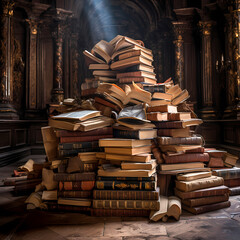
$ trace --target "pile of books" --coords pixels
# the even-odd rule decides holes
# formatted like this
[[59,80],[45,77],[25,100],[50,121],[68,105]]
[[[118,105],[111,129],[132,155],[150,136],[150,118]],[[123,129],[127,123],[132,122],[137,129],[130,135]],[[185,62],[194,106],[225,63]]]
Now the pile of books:
[[182,208],[194,214],[198,214],[224,208],[229,207],[231,204],[229,200],[229,188],[224,185],[224,181],[222,177],[212,176],[211,170],[207,172],[201,172],[181,174],[177,175],[175,194],[177,196],[181,199],[182,204]]

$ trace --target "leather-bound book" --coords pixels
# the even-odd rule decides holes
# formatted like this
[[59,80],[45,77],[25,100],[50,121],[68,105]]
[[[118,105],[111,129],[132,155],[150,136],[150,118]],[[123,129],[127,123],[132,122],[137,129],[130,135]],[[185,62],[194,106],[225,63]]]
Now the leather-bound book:
[[240,186],[236,187],[229,188],[230,192],[230,196],[239,195],[240,195]]
[[92,197],[92,191],[58,191],[58,197],[67,198],[85,198],[87,199]]
[[53,178],[55,182],[56,181],[61,181],[65,182],[70,181],[94,181],[96,176],[97,175],[93,172],[85,172],[83,173],[70,173],[72,174],[64,173],[55,173]]
[[203,140],[202,137],[198,136],[186,137],[180,138],[182,137],[169,137],[161,136],[163,137],[158,137],[157,140],[159,145],[173,145],[177,144],[194,145],[201,145],[203,144]]
[[82,190],[89,191],[93,189],[95,184],[95,181],[78,181],[72,182],[70,181],[66,182],[60,181],[59,184],[59,191],[62,191],[67,190],[65,191],[72,190],[70,191],[78,190]]
[[240,186],[240,178],[236,178],[238,179],[224,179],[224,185],[230,187],[236,187]]
[[204,172],[199,172],[189,173],[183,174],[179,174],[176,176],[177,180],[182,181],[190,181],[203,178],[210,177],[212,176],[212,172],[211,171],[208,171]]
[[165,162],[165,163],[170,164],[179,163],[196,162],[208,162],[209,160],[209,155],[206,153],[191,153],[187,154],[184,154],[172,156],[168,156],[164,154],[163,153],[163,158]]
[[109,134],[111,135],[104,135],[88,136],[83,136],[77,137],[79,136],[73,137],[60,137],[60,143],[70,143],[85,142],[98,141],[99,139],[106,138],[110,138],[114,135]]
[[228,179],[233,179],[240,178],[240,168],[234,167],[235,168],[223,169],[213,170],[213,175],[215,175],[221,177],[222,177],[227,180]]

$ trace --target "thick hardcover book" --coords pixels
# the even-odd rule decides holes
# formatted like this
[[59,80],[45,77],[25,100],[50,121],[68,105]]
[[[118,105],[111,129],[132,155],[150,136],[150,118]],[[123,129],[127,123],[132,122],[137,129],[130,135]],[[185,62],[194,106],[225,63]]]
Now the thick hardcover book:
[[179,163],[196,162],[208,162],[209,160],[209,155],[206,153],[186,153],[188,154],[184,154],[172,156],[168,156],[164,154],[163,153],[163,158],[165,162],[165,163],[170,164]]
[[158,200],[159,198],[159,192],[157,191],[142,191],[136,190],[138,191],[132,190],[113,190],[115,191],[109,190],[93,190],[93,199],[106,200]]
[[61,150],[72,150],[76,149],[93,148],[98,148],[99,146],[98,141],[92,141],[90,142],[79,142],[65,143],[61,143],[58,145],[58,149]]
[[149,145],[151,145],[151,140],[146,139],[148,140],[131,139],[127,139],[123,138],[124,139],[118,138],[104,138],[99,140],[99,146],[102,147],[123,147],[132,148],[143,147]]
[[179,174],[175,177],[177,177],[177,180],[182,181],[190,181],[194,180],[208,177],[212,176],[212,172],[211,171],[208,171],[204,172],[197,172],[193,173]]
[[93,172],[85,172],[83,173],[74,173],[70,174],[66,173],[55,173],[53,179],[56,181],[70,182],[73,181],[94,181],[96,176],[97,175]]
[[189,112],[180,112],[176,113],[168,113],[168,120],[171,121],[177,121],[186,120],[190,120],[191,118],[191,113]]
[[91,205],[91,199],[75,198],[58,198],[58,204],[61,205],[66,205],[77,206],[81,206],[90,207]]
[[146,181],[147,182],[143,181],[96,181],[95,185],[96,189],[115,190],[149,190],[153,191],[156,190],[157,184],[157,182],[155,181],[150,181],[152,182]]
[[173,145],[178,144],[195,145],[201,145],[203,144],[203,140],[202,137],[197,136],[187,137],[168,137],[162,136],[157,138],[159,146],[160,145]]
[[115,209],[136,209],[155,210],[159,210],[160,206],[159,200],[98,200],[94,199],[93,202],[93,208]]
[[204,205],[197,207],[189,207],[183,204],[182,207],[183,209],[188,211],[194,214],[199,214],[207,212],[214,211],[219,209],[226,208],[231,206],[231,202],[230,201],[226,201],[224,202],[216,203],[208,205]]
[[152,176],[148,177],[111,177],[97,176],[96,179],[98,181],[156,181],[157,179],[157,174],[153,174]]
[[93,189],[95,184],[95,181],[72,181],[72,182],[70,181],[66,182],[60,181],[59,184],[59,191],[76,191],[78,190],[89,191]]
[[127,209],[98,209],[94,208],[96,209],[91,209],[91,214],[92,216],[105,217],[123,217],[121,216],[128,217],[148,217],[150,213],[150,210],[132,209],[131,210]]
[[64,205],[60,205],[56,203],[49,202],[47,203],[48,209],[48,211],[61,211],[66,212],[64,211],[74,212],[78,212],[87,213],[91,211],[91,208],[90,207],[80,206]]
[[160,128],[167,129],[176,129],[188,127],[198,125],[202,123],[202,120],[200,119],[189,119],[191,120],[174,121],[168,121],[156,122],[154,123],[156,127],[162,129]]
[[135,130],[131,131],[127,130],[114,129],[113,132],[113,136],[116,138],[121,138],[138,139],[152,139],[157,137],[157,130],[155,129],[147,129]]
[[60,137],[60,143],[70,143],[83,142],[87,142],[96,141],[103,138],[110,138],[114,136],[112,135],[97,135],[95,136],[91,136],[75,137]]
[[132,155],[134,155],[146,153],[150,153],[151,151],[151,146],[143,146],[141,147],[129,148],[123,147],[125,148],[121,147],[122,148],[118,147],[105,147],[105,151],[106,153],[115,154]]
[[190,150],[201,147],[201,145],[160,145],[159,148],[160,148],[162,152],[170,152],[172,153],[185,152],[186,150]]
[[173,170],[192,169],[190,168],[204,168],[204,163],[200,162],[192,162],[188,163],[184,163],[168,164],[161,164],[160,167],[162,171]]
[[75,132],[71,131],[57,129],[56,132],[56,136],[59,137],[76,137],[93,136],[110,135],[114,134],[113,133],[113,131],[112,127],[103,127],[98,129],[86,132],[76,131]]
[[159,105],[157,106],[151,106],[153,107],[149,106],[147,109],[147,112],[162,112],[173,113],[177,113],[177,107],[172,105]]
[[75,156],[79,154],[77,153],[90,152],[98,152],[102,151],[102,149],[98,147],[99,148],[83,148],[79,149],[67,150],[59,150],[59,157],[66,157]]
[[214,187],[197,190],[189,192],[185,192],[181,191],[176,188],[174,189],[175,195],[181,198],[182,199],[203,198],[201,197],[217,196],[227,194],[229,194],[229,188],[223,185],[215,187]]
[[191,136],[190,129],[188,128],[182,128],[180,129],[158,129],[157,131],[157,135],[160,136],[179,137],[183,138],[185,137],[189,137]]
[[111,108],[115,111],[118,112],[122,109],[121,108],[115,104],[111,102],[106,100],[106,99],[96,96],[94,99],[96,103],[98,103]]
[[155,84],[156,82],[156,80],[151,78],[145,77],[126,77],[122,78],[119,78],[119,83],[127,83],[125,84],[134,82],[137,83],[142,83],[142,82],[151,84]]
[[151,121],[164,121],[168,120],[168,113],[154,112],[149,112],[151,113],[147,113],[147,119]]
[[121,78],[130,77],[148,77],[156,80],[156,77],[154,73],[143,71],[137,71],[133,72],[127,72],[117,73],[116,76],[117,79]]
[[58,197],[67,198],[83,198],[88,199],[92,197],[92,191],[58,191]]
[[228,179],[233,179],[240,178],[240,168],[234,167],[236,168],[223,169],[213,170],[213,175],[215,175],[221,177],[222,177],[227,180]]
[[176,188],[182,191],[187,192],[188,192],[200,189],[212,187],[219,186],[224,184],[224,182],[223,178],[214,176],[211,176],[211,177],[199,179],[191,181],[175,181],[176,183]]
[[230,192],[230,196],[239,195],[240,195],[240,186],[236,187],[229,188]]
[[152,93],[158,92],[165,93],[166,91],[166,86],[163,84],[156,84],[154,85],[144,85],[143,88],[144,90],[149,92]]
[[224,185],[230,187],[236,187],[240,186],[240,178],[236,178],[238,179],[224,179]]
[[199,206],[212,204],[215,203],[224,202],[229,200],[229,195],[227,194],[223,194],[225,195],[213,196],[205,197],[192,199],[188,199],[182,200],[182,204],[183,204],[189,207],[195,207]]

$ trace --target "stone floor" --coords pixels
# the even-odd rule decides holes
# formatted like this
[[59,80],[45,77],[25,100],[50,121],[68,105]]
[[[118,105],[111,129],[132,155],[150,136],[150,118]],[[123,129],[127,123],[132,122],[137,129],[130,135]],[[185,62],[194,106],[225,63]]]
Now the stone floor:
[[[195,216],[187,212],[183,212],[181,219],[177,222],[173,220],[166,223],[159,222],[155,223],[149,222],[148,218],[128,218],[124,217],[118,218],[111,218],[93,217],[77,213],[49,212],[37,211],[26,212],[24,202],[27,196],[13,196],[11,191],[14,187],[5,187],[0,185],[0,239],[47,240],[60,240],[64,239],[71,240],[111,240],[155,240],[159,239],[163,240],[184,239],[182,240],[194,239],[199,240],[204,239],[231,240],[240,240],[240,196],[230,197],[232,207],[225,209]],[[36,161],[44,161],[44,156],[31,156],[18,162],[0,169],[0,184],[2,179],[10,176],[13,170],[30,158]]]

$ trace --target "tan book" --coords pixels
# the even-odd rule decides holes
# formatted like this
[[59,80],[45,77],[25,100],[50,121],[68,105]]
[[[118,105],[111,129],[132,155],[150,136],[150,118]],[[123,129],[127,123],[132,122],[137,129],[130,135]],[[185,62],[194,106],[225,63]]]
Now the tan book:
[[161,136],[178,137],[190,137],[191,135],[190,128],[186,127],[186,128],[168,129],[165,129],[159,128],[157,134],[159,135],[157,136]]
[[151,107],[153,107],[161,105],[171,105],[171,101],[162,99],[160,100],[154,100],[152,99],[149,105]]
[[106,138],[104,139],[100,139],[99,142],[99,147],[127,147],[131,148],[147,146],[147,145],[151,145],[151,140],[143,140],[133,139],[115,138]]
[[115,77],[117,72],[115,71],[113,71],[109,69],[105,70],[94,70],[92,74],[95,76],[99,76],[110,77]]
[[177,180],[182,181],[190,181],[203,178],[207,177],[211,177],[212,176],[212,172],[208,171],[209,172],[199,172],[191,173],[181,174],[177,175]]
[[171,101],[172,99],[172,95],[168,93],[156,92],[154,92],[152,96],[153,99],[158,99],[167,100]]
[[149,162],[151,159],[151,154],[149,153],[145,154],[140,154],[131,156],[129,155],[112,154],[106,154],[106,158],[107,160],[120,161],[137,162]]
[[104,70],[109,69],[109,65],[105,63],[98,63],[94,64],[90,64],[89,67],[90,70]]
[[181,201],[178,197],[172,196],[168,197],[160,195],[160,209],[157,211],[151,211],[150,216],[149,215],[150,220],[155,221],[155,222],[161,220],[165,222],[166,220],[167,222],[168,217],[173,217],[177,220],[179,220],[181,213]]
[[135,50],[129,51],[125,53],[118,55],[118,59],[120,60],[128,58],[135,56],[141,56],[150,60],[153,61],[153,56],[152,54],[148,54],[145,52],[139,49],[137,50]]
[[96,158],[99,159],[106,159],[106,153],[104,152],[96,152]]
[[183,169],[198,168],[204,168],[204,163],[200,162],[195,162],[191,163],[186,163],[170,164],[161,164],[160,167],[162,171],[172,170]]
[[170,170],[162,171],[158,171],[159,174],[165,174],[172,175],[176,176],[178,174],[182,174],[196,172],[205,172],[207,171],[211,172],[211,168],[201,167],[203,168],[192,168],[182,169]]
[[44,146],[47,158],[48,158],[48,162],[49,161],[55,160],[58,156],[58,147],[59,139],[57,138],[55,133],[52,127],[50,126],[46,126],[48,127],[42,127],[41,130]]
[[[152,123],[147,122],[137,123],[139,122],[133,123],[134,122],[129,123],[125,121],[117,120],[117,122],[118,124],[131,129],[132,130],[148,129],[151,129],[155,127],[156,126]],[[114,127],[115,129],[115,126]]]
[[153,175],[156,171],[156,169],[148,170],[123,170],[119,168],[111,168],[107,169],[99,169],[98,172],[98,176],[115,177],[149,177]]
[[182,93],[182,89],[180,88],[178,84],[174,85],[173,85],[165,92],[172,95],[172,98],[174,98],[181,94]]
[[224,164],[229,166],[230,164],[231,167],[236,165],[237,161],[239,158],[240,157],[227,153],[226,152],[224,160]]
[[147,112],[164,112],[173,113],[177,113],[177,106],[169,105],[160,105],[158,106],[151,106],[147,108]]
[[211,177],[199,179],[191,181],[175,181],[176,183],[176,188],[184,192],[188,192],[200,189],[208,188],[222,185],[224,184],[224,180],[222,177],[212,176]]
[[171,121],[176,121],[187,120],[191,119],[191,113],[189,112],[179,112],[177,113],[168,113],[168,120]]
[[190,96],[187,90],[186,89],[182,91],[181,94],[180,94],[176,97],[172,99],[172,102],[171,100],[172,105],[177,105],[188,99]]
[[79,206],[83,206],[90,207],[92,203],[93,202],[89,199],[75,198],[58,198],[58,204],[61,205]]
[[168,120],[168,113],[154,112],[149,112],[151,113],[147,113],[147,119],[151,121],[164,121]]
[[121,147],[123,148],[115,147],[117,148],[113,147],[112,148],[110,147],[105,147],[105,152],[108,153],[116,154],[129,155],[135,155],[145,153],[150,153],[151,151],[151,146],[144,146],[142,147],[129,148]]
[[182,152],[180,151],[186,152],[184,151],[188,150],[196,149],[202,146],[200,145],[161,145],[159,146],[162,152]]
[[96,154],[99,154],[96,152],[81,152],[83,153],[78,153],[78,156],[80,160],[84,162],[89,161],[96,161],[97,159]]
[[56,201],[58,199],[57,194],[58,196],[57,190],[53,190],[49,191],[43,191],[42,198],[42,200],[51,201]]
[[160,206],[160,204],[158,200],[95,200],[94,198],[93,203],[93,208],[102,209],[139,209],[144,210],[142,209],[149,210],[159,210]]
[[139,170],[143,169],[144,170],[151,170],[157,167],[157,165],[156,160],[153,159],[148,162],[144,163],[139,163],[135,162],[137,163],[123,162],[121,164],[121,169],[126,170],[136,170],[140,169]]

